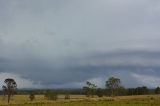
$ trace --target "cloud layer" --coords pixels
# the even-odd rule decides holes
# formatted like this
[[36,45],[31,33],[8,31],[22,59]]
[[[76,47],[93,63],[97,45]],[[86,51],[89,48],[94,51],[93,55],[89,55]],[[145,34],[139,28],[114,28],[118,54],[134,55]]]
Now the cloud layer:
[[[87,79],[94,82],[101,87],[104,87],[106,79],[110,76],[116,76],[122,79],[123,85],[130,87],[145,85],[152,87],[158,86],[160,71],[159,73],[160,57],[160,51],[159,47],[160,43],[159,29],[160,25],[159,18],[160,6],[160,2],[157,0],[152,1],[148,0],[136,0],[132,1],[126,0],[121,1],[117,0],[80,0],[82,1],[74,0],[33,0],[25,0],[17,1],[19,0],[9,1],[1,0],[0,3],[0,70],[0,76],[9,77],[13,77],[25,82],[26,84],[19,82],[20,88],[28,88],[53,87],[58,88],[81,87]],[[141,78],[148,79],[143,81]]]

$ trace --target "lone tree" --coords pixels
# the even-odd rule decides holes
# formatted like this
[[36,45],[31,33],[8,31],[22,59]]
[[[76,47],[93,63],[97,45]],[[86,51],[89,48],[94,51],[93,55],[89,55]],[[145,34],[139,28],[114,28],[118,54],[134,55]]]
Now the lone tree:
[[6,84],[2,86],[2,88],[4,92],[4,96],[7,95],[8,95],[8,104],[9,102],[12,94],[13,96],[16,90],[17,86],[17,85],[14,79],[8,78],[6,79],[5,79],[4,83]]
[[120,84],[121,82],[119,78],[110,77],[106,82],[106,89],[107,87],[110,91],[111,89],[111,95],[114,96],[115,96],[116,93],[120,87]]
[[94,84],[88,81],[86,82],[86,86],[83,87],[84,92],[85,92],[87,97],[93,96],[91,97],[93,97],[95,93],[97,86]]

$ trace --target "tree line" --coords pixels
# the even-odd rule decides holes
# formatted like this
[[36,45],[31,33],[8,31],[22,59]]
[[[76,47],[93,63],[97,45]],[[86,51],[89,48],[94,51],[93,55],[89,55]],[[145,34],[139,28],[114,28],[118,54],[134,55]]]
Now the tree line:
[[9,104],[11,97],[12,97],[16,94],[25,94],[29,95],[29,98],[32,102],[35,98],[35,95],[41,95],[43,94],[46,99],[49,100],[57,100],[58,96],[58,94],[63,94],[65,95],[64,99],[70,99],[70,95],[72,94],[79,95],[77,94],[85,95],[88,97],[92,97],[96,96],[101,97],[105,96],[109,96],[113,97],[118,96],[137,95],[141,95],[156,94],[160,94],[160,87],[158,87],[155,89],[150,89],[145,86],[134,88],[124,88],[126,87],[122,86],[121,81],[119,78],[111,77],[105,82],[105,88],[98,88],[98,86],[93,83],[86,81],[85,86],[82,87],[82,89],[56,89],[58,90],[53,89],[47,90],[43,89],[35,90],[18,90],[17,88],[17,84],[15,80],[11,78],[8,78],[4,80],[4,84],[2,87],[2,92],[4,96],[4,99],[7,95],[7,100]]
[[158,87],[155,89],[150,89],[146,86],[139,87],[135,88],[125,88],[125,87],[121,85],[121,80],[119,78],[111,77],[106,81],[105,86],[107,88],[96,88],[98,87],[94,84],[88,81],[86,82],[86,86],[83,87],[83,90],[86,96],[89,97],[93,97],[95,95],[99,96],[97,97],[108,96],[112,96],[110,97],[119,96],[124,96],[139,95],[143,95],[156,94],[160,94],[160,87]]

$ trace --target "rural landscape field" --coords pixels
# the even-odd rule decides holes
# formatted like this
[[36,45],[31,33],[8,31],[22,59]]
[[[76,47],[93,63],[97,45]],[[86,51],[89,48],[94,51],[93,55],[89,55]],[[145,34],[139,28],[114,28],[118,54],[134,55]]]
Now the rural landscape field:
[[160,0],[0,0],[0,106],[160,106]]
[[69,100],[64,100],[64,96],[62,95],[60,95],[58,100],[56,101],[49,101],[44,99],[44,96],[40,95],[38,95],[36,96],[36,100],[31,102],[28,98],[28,95],[16,95],[11,101],[9,105],[6,100],[5,102],[3,99],[3,97],[1,97],[0,106],[159,106],[160,104],[160,96],[151,95],[135,96],[124,96],[112,98],[110,97],[96,98],[98,97],[90,98],[86,98],[85,96],[81,95],[71,95],[71,99]]

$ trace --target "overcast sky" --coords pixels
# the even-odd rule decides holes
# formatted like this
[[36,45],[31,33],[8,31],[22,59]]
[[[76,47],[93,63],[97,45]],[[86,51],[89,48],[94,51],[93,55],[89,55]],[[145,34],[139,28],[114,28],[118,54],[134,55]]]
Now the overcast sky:
[[19,88],[68,88],[72,87],[77,88],[81,88],[87,80],[91,81],[100,87],[105,87],[105,82],[111,75],[120,78],[124,87],[133,87],[142,86],[155,87],[160,86],[160,20],[160,0],[0,0],[0,81],[0,85],[2,85],[5,78],[14,78],[17,82]]

